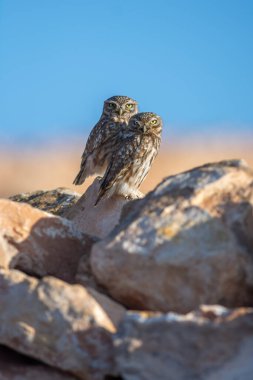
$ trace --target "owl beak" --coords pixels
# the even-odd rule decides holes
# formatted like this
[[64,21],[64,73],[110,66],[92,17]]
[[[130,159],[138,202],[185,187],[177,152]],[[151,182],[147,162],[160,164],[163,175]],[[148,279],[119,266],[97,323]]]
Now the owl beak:
[[122,116],[123,112],[122,108],[119,108],[118,112],[119,116]]

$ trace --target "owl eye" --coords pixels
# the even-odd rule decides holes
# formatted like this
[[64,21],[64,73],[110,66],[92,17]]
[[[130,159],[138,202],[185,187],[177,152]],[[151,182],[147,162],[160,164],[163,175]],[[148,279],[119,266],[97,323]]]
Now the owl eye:
[[152,125],[157,125],[158,121],[157,119],[153,119],[151,122]]
[[131,103],[127,104],[126,104],[125,108],[126,106],[126,109],[130,110],[134,108],[134,104],[129,104]]
[[115,108],[115,104],[113,103],[108,103],[108,108],[111,109]]
[[139,122],[136,120],[135,122],[134,120],[134,125],[137,126],[139,126]]

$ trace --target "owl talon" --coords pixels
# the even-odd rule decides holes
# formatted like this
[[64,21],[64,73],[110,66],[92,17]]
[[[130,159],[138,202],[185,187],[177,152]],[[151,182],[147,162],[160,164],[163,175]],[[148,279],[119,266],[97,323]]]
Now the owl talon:
[[139,198],[137,194],[137,197],[136,194],[127,194],[129,195],[124,195],[124,198],[127,200],[133,200],[137,198],[135,197]]

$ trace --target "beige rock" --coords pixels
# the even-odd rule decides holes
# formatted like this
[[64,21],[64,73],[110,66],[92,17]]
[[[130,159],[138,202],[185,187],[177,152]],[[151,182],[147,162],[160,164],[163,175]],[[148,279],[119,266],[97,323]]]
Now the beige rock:
[[111,299],[104,294],[100,292],[93,288],[88,287],[86,289],[90,296],[92,296],[94,299],[100,306],[111,321],[113,325],[113,329],[117,328],[119,324],[125,316],[126,312],[126,309],[121,305]]
[[59,380],[73,380],[77,379],[76,377],[66,373],[60,371],[29,358],[19,354],[5,347],[0,347],[0,380]]
[[209,306],[200,311],[184,315],[179,315],[174,313],[151,315],[144,313],[128,315],[123,321],[115,338],[115,353],[118,373],[126,380],[211,380],[251,380],[253,372],[253,309],[239,309],[231,311],[220,306]]
[[220,304],[230,307],[253,304],[252,294],[253,284],[253,240],[252,236],[253,226],[253,171],[241,161],[226,161],[219,163],[209,164],[181,174],[167,178],[142,200],[131,202],[123,211],[120,225],[104,240],[94,245],[91,254],[91,268],[98,282],[105,287],[112,297],[132,309],[143,309],[165,311],[173,310],[181,314],[197,308],[201,304]]
[[115,331],[115,326],[109,316],[109,306],[105,311],[92,295],[83,287],[79,285],[70,285],[52,277],[46,277],[40,281],[15,270],[2,270],[0,272],[0,343],[5,345],[17,351],[42,361],[59,369],[70,372],[79,378],[96,380],[102,379],[108,373],[113,373],[113,358],[111,333]]
[[10,199],[17,202],[22,202],[27,203],[34,207],[44,211],[52,213],[56,215],[62,216],[64,212],[65,212],[71,207],[75,204],[81,195],[69,189],[65,188],[58,188],[56,189],[46,191],[42,190],[27,193],[23,193],[12,196]]
[[75,280],[76,283],[83,285],[83,286],[92,288],[102,292],[103,294],[105,291],[105,289],[97,284],[96,280],[91,270],[90,259],[90,252],[87,254],[83,255],[79,261],[76,275]]
[[79,260],[83,255],[88,254],[95,239],[78,231],[71,222],[63,218],[57,217],[34,208],[27,204],[14,202],[8,200],[0,199],[0,267],[7,268],[17,268],[29,274],[33,274],[37,276],[53,275],[66,281],[73,282],[76,274]]
[[[95,236],[99,238],[103,238],[109,234],[118,223],[123,206],[129,202],[123,196],[115,195],[109,198],[105,198],[100,201],[97,206],[94,206],[98,195],[99,185],[99,181],[97,178],[87,190],[84,195],[80,198],[76,204],[66,211],[63,216],[72,221],[78,228],[80,230],[88,234]],[[142,196],[141,192],[139,196]]]

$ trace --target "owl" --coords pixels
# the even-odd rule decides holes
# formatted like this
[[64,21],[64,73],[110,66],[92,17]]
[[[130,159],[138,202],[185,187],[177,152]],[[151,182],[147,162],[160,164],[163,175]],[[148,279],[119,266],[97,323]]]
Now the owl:
[[114,151],[114,147],[118,139],[122,130],[128,123],[131,117],[138,112],[138,106],[136,101],[126,96],[113,96],[105,101],[102,114],[98,122],[92,130],[87,141],[81,160],[80,170],[73,182],[76,185],[81,185],[88,176],[95,175],[103,176]]
[[148,112],[139,113],[131,117],[127,128],[121,138],[117,143],[105,174],[100,183],[100,187],[98,196],[95,205],[97,205],[101,198],[110,196],[114,194],[120,194],[128,198],[138,197],[138,189],[145,178],[159,150],[161,140],[162,120],[157,114]]

